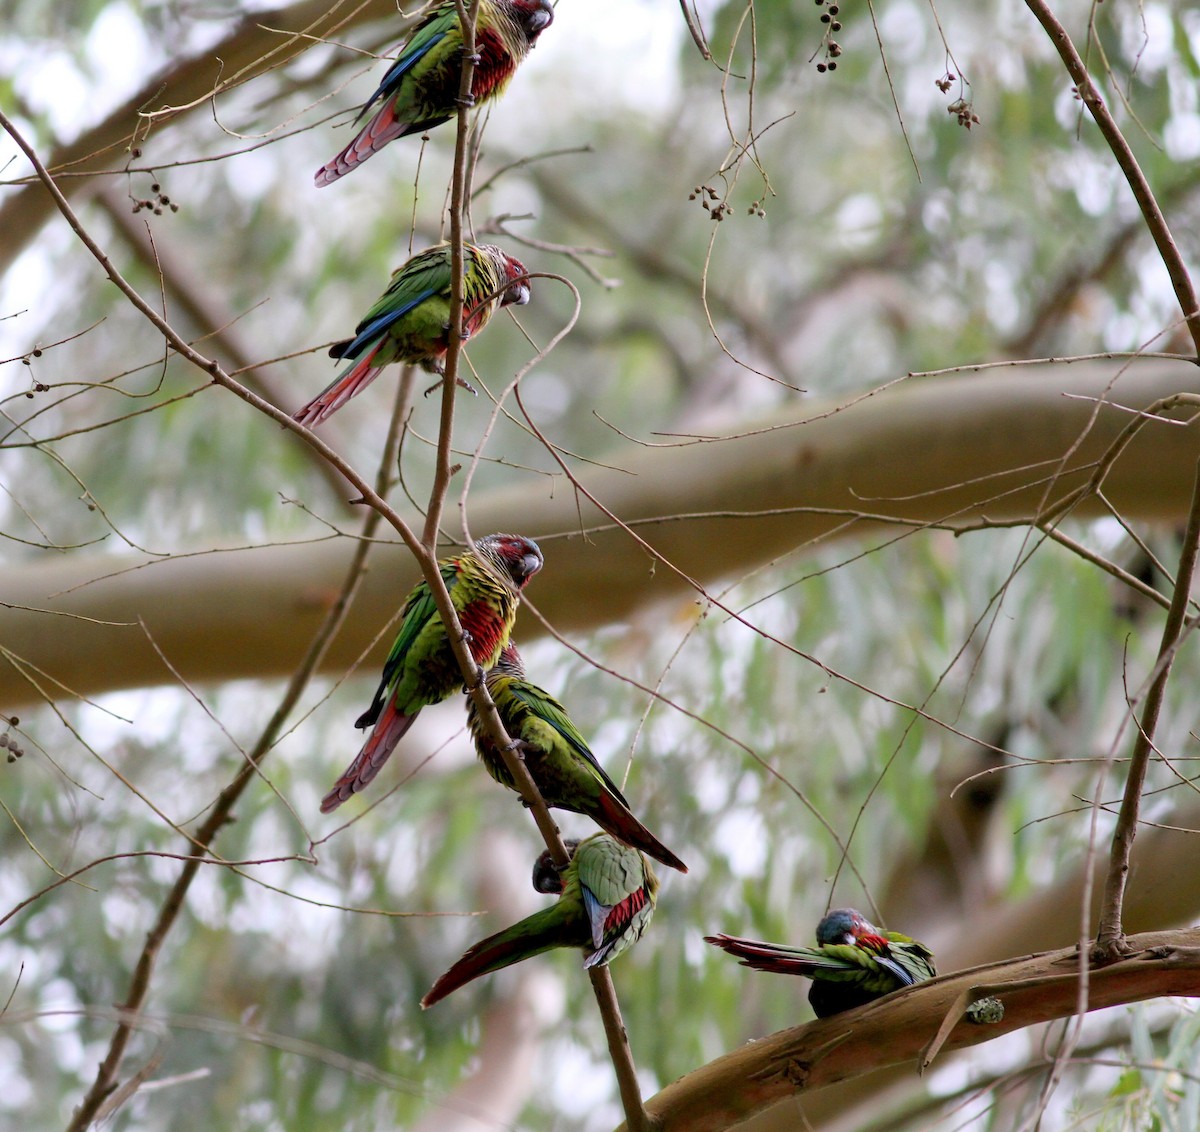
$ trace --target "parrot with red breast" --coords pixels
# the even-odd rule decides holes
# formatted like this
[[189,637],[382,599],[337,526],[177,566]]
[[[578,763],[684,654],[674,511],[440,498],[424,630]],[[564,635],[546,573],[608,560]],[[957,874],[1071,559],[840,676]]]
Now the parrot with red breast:
[[[448,348],[452,281],[450,244],[439,244],[416,254],[394,271],[388,288],[357,325],[355,337],[335,343],[329,350],[330,357],[352,361],[330,385],[293,415],[293,419],[311,428],[321,423],[370,384],[386,366],[396,363],[416,364],[429,372],[439,373]],[[463,342],[483,329],[498,308],[528,303],[532,291],[524,265],[494,245],[465,245],[464,249],[461,330]]]
[[[381,679],[370,707],[356,720],[356,728],[372,728],[361,750],[320,803],[321,813],[330,812],[370,783],[423,708],[446,699],[464,685],[464,677],[427,581],[421,581],[408,595],[401,612],[401,625],[383,668]],[[439,561],[439,569],[465,635],[472,658],[484,670],[494,664],[511,633],[523,588],[543,566],[543,556],[536,542],[520,535],[496,533],[477,540],[473,547]]]
[[[458,111],[462,77],[463,35],[454,0],[443,0],[417,25],[375,91],[356,117],[356,123],[376,109],[354,139],[314,175],[317,187],[327,186],[357,167],[393,139],[431,129],[448,121]],[[555,16],[549,0],[480,0],[475,31],[475,60],[471,83],[471,100],[476,106],[502,93],[518,67]]]

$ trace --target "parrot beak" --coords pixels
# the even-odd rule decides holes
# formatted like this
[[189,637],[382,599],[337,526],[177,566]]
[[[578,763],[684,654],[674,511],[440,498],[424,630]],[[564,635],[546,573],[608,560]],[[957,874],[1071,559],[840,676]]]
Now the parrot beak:
[[505,306],[514,305],[525,305],[530,301],[531,289],[528,280],[523,280],[512,285],[504,292],[501,305]]
[[527,580],[540,571],[543,565],[543,560],[539,553],[529,552],[522,557],[522,572],[525,579]]

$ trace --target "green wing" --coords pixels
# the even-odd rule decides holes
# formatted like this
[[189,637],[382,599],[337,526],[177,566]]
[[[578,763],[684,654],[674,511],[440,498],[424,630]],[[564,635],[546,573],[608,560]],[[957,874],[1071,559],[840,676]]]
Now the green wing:
[[561,703],[537,686],[513,677],[508,683],[510,693],[532,716],[548,725],[613,795],[628,809],[628,804],[620,791],[600,765],[581,734]]
[[448,293],[451,286],[451,263],[449,245],[442,244],[433,246],[415,255],[394,272],[388,287],[364,317],[355,332],[360,336],[374,323],[406,313],[427,298],[440,293]]
[[641,854],[636,850],[623,845],[607,834],[597,834],[582,841],[572,859],[580,884],[595,897],[599,903],[608,907],[613,907],[644,886],[645,874]]
[[585,967],[604,965],[638,940],[653,915],[657,889],[657,878],[641,853],[620,843],[607,834],[598,834],[580,843],[572,859],[591,930],[593,948],[585,959]]
[[[360,716],[355,725],[360,729],[374,724],[405,665],[408,655],[420,633],[438,614],[434,599],[427,583],[422,581],[410,591],[401,613],[401,626],[385,661],[379,685],[369,708]],[[460,564],[455,558],[439,564],[441,576],[451,593],[459,580]]]
[[937,976],[933,953],[925,945],[901,933],[889,932],[887,937],[891,945],[890,950],[891,969],[895,972],[898,967],[913,984]]

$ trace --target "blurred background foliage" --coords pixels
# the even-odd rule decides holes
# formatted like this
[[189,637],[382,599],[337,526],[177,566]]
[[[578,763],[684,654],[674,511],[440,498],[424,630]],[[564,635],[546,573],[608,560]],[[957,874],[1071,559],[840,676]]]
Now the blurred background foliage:
[[[836,70],[820,73],[823,7],[773,0],[700,6],[718,67],[703,62],[666,0],[565,5],[487,124],[475,173],[474,228],[581,290],[579,325],[521,384],[526,405],[557,445],[610,462],[662,433],[730,432],[771,406],[862,392],[908,371],[1013,357],[1165,347],[1178,315],[1126,188],[1032,16],[1007,0],[940,10],[900,0],[842,4]],[[1128,753],[1127,696],[1151,666],[1161,615],[1082,560],[1019,529],[961,536],[932,531],[800,549],[724,592],[764,633],[689,602],[573,642],[604,667],[662,692],[664,704],[550,641],[527,648],[530,676],[562,697],[641,815],[692,867],[666,879],[652,931],[612,969],[646,1093],[751,1037],[805,1018],[804,987],[752,975],[699,941],[712,929],[803,942],[830,901],[883,909],[891,925],[949,951],[979,913],[1056,885],[1087,853],[1098,759]],[[375,789],[404,784],[344,830],[316,818],[318,798],[358,744],[350,723],[371,692],[369,675],[318,685],[218,843],[225,860],[270,862],[203,870],[165,950],[129,1064],[168,1084],[142,1090],[110,1119],[113,1129],[362,1129],[454,1126],[463,1074],[487,1071],[478,1047],[496,1010],[535,998],[536,1056],[517,1102],[478,1126],[602,1130],[620,1121],[598,1017],[572,955],[477,984],[426,1016],[417,999],[468,942],[537,906],[525,878],[539,841],[516,801],[478,771],[455,703],[427,712]],[[158,295],[163,276],[219,313],[216,327],[195,325],[166,291],[166,309],[218,356],[242,349],[284,407],[294,409],[333,375],[321,344],[346,335],[408,252],[439,237],[453,131],[394,144],[336,187],[314,191],[310,175],[347,137],[348,111],[367,97],[398,34],[395,18],[364,23],[191,114],[166,119],[77,200],[86,224],[143,294]],[[175,553],[352,531],[350,515],[298,444],[170,356],[58,222],[30,242],[0,285],[0,409],[13,421],[0,446],[6,559],[30,560],[45,543]],[[278,684],[136,691],[21,713],[27,757],[0,768],[0,916],[71,869],[118,854],[14,914],[0,932],[0,1104],[28,1132],[63,1127],[102,1056],[132,963],[177,868],[178,832],[214,801],[279,700]],[[247,13],[246,4],[8,1],[0,44],[0,101],[44,154],[90,127],[161,68],[207,49]],[[1106,88],[1189,258],[1196,257],[1200,16],[1185,3],[1091,6],[1071,0],[1056,9],[1076,35],[1094,17],[1093,67],[1112,67]],[[1051,1104],[1051,1126],[1138,1127],[1195,1110],[1193,1017],[1162,1006],[1124,1013],[1096,1041],[1114,1066],[1072,1069]],[[1037,1097],[1036,1037],[1024,1036],[926,1082],[876,1127],[1005,1127]],[[533,303],[469,346],[482,396],[458,398],[456,441],[471,453],[505,382],[572,314],[568,289],[539,279]],[[1188,790],[1198,657],[1187,647],[1171,686],[1147,816],[1169,823]],[[981,830],[940,873],[922,857],[952,785],[1000,764],[986,782]],[[518,422],[500,419],[473,489],[537,482],[554,461]],[[1073,536],[1163,587],[1146,549],[1173,563],[1177,533],[1125,530],[1112,520],[1070,528]],[[391,377],[324,428],[365,473],[383,444]],[[428,491],[438,406],[417,396],[403,451],[404,484],[418,502]],[[121,233],[147,222],[165,271]],[[1001,1062],[1026,1088],[988,1091]],[[966,130],[948,110],[960,98],[980,121]],[[916,872],[939,898],[905,900]],[[963,736],[984,738],[1009,752],[1001,760]]]

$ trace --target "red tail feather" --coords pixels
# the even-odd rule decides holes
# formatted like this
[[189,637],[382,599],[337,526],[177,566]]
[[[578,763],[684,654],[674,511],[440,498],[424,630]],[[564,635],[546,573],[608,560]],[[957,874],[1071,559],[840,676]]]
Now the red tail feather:
[[665,865],[684,873],[688,871],[687,866],[667,848],[617,799],[606,791],[601,791],[599,811],[590,815],[605,831],[624,843],[643,852]]
[[314,181],[317,187],[329,185],[355,168],[393,139],[403,135],[411,123],[397,120],[390,100],[342,151],[315,174]]
[[501,932],[476,943],[438,979],[422,999],[420,1005],[424,1010],[470,981],[556,947],[565,946],[582,946],[585,940],[570,939],[560,906],[556,905],[538,913]]
[[293,415],[293,419],[311,428],[323,422],[350,399],[371,383],[382,370],[382,366],[375,366],[371,363],[381,346],[377,345],[351,369],[336,380],[320,394]]
[[344,802],[354,793],[359,791],[369,784],[390,756],[396,745],[410,727],[419,713],[404,715],[398,712],[393,703],[389,701],[366,741],[361,751],[323,799],[320,806],[321,813],[331,812]]
[[814,969],[823,965],[816,954],[806,958],[796,950],[754,940],[720,934],[704,937],[706,941],[717,946],[737,958],[745,965],[759,971],[797,975],[810,975]]

